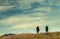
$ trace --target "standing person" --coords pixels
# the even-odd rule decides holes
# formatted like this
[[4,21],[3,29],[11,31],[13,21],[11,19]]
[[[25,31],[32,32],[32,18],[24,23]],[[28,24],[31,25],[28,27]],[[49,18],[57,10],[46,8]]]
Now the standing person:
[[38,34],[40,29],[39,30],[39,26],[36,27],[37,34]]
[[46,32],[48,32],[48,26],[46,26]]

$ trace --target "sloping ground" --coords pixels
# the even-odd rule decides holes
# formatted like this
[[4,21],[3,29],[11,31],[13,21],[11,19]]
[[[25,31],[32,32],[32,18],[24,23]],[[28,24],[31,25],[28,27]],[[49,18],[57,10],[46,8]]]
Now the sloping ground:
[[0,39],[60,39],[60,32],[53,32],[51,33],[47,33],[46,35],[46,33],[34,34],[19,34],[7,36],[6,36],[1,37],[0,35]]

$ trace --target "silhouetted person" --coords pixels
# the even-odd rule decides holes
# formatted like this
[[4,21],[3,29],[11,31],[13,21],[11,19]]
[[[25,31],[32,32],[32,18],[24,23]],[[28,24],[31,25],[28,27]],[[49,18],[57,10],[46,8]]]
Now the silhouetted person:
[[46,26],[46,32],[48,32],[48,26]]
[[37,34],[38,34],[40,29],[39,30],[39,26],[36,27]]

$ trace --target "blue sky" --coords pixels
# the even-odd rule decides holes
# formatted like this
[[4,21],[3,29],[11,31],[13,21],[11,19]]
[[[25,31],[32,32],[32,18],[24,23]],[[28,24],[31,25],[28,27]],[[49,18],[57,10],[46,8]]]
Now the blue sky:
[[36,33],[36,29],[35,31],[36,26],[39,26],[40,28],[40,32],[45,32],[45,26],[48,25],[49,27],[49,32],[59,32],[60,30],[60,0],[10,0],[12,1],[7,0],[3,1],[5,0],[0,0],[0,35],[7,33]]

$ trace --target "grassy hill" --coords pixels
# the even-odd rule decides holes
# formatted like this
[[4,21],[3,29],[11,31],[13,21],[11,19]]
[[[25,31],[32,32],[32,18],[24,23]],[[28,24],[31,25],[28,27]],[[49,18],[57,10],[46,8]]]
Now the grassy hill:
[[46,33],[48,34],[44,33],[34,34],[18,34],[6,36],[0,36],[0,39],[60,39],[60,32],[52,32],[50,33]]

